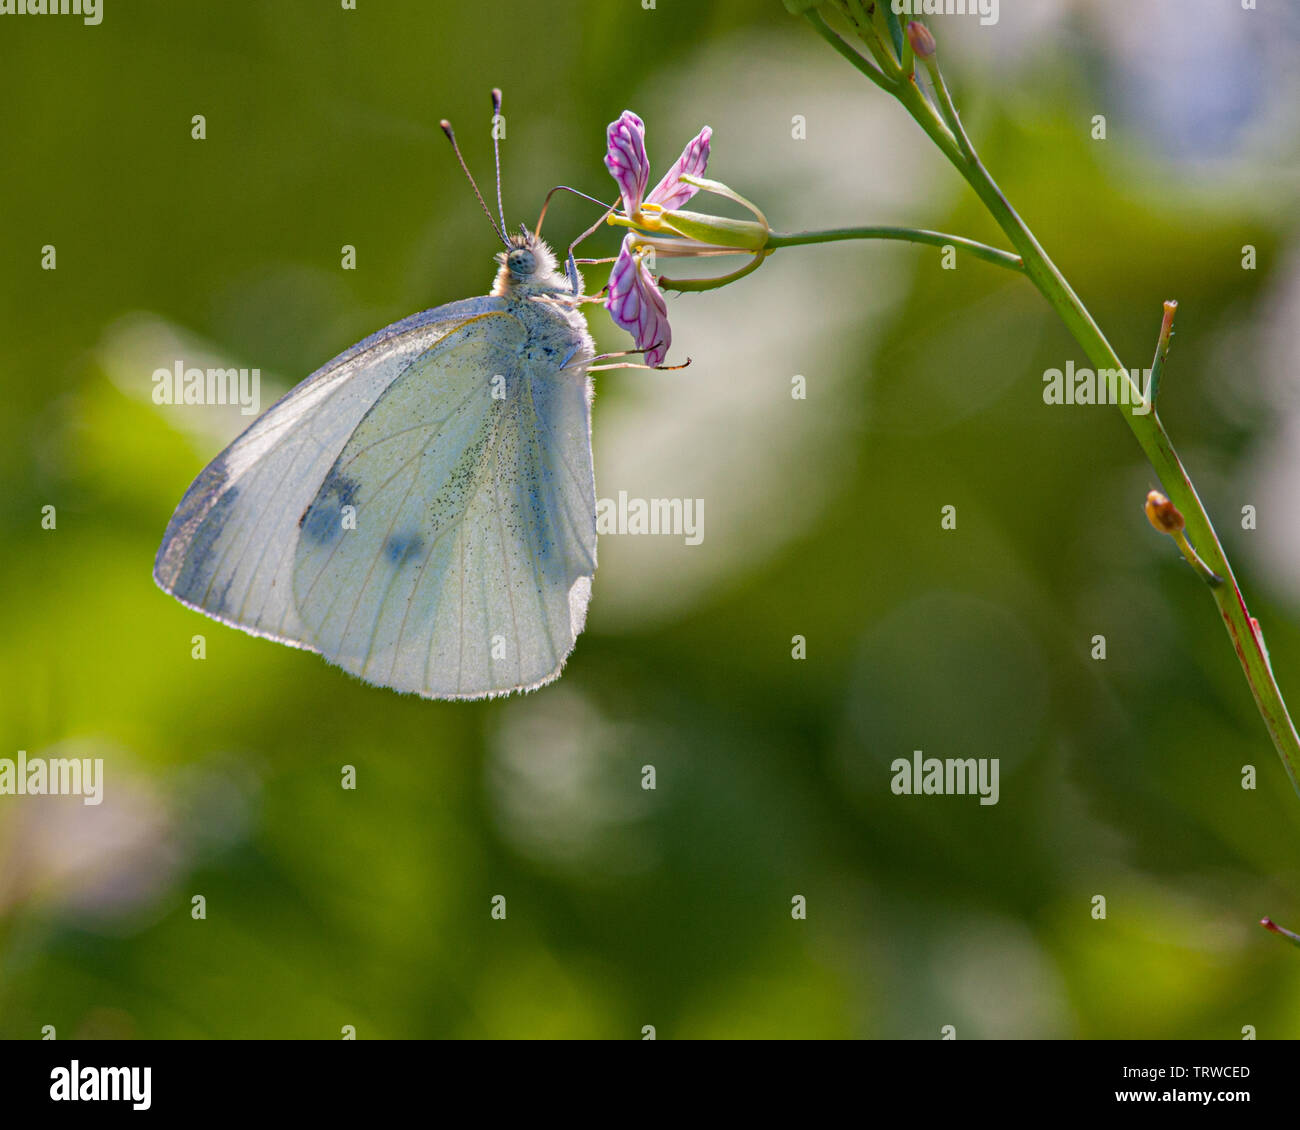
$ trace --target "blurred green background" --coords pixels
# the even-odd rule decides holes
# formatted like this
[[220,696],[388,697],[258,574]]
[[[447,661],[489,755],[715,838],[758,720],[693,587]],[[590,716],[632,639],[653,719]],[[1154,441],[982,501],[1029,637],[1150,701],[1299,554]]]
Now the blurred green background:
[[[874,243],[788,249],[727,290],[670,299],[679,373],[598,373],[594,423],[597,494],[705,498],[705,539],[603,537],[588,626],[559,683],[527,697],[473,704],[422,702],[365,686],[309,655],[251,638],[190,612],[153,587],[150,565],[168,517],[190,480],[248,420],[221,408],[154,406],[151,372],[176,360],[260,367],[264,403],[355,341],[402,315],[488,290],[494,241],[436,125],[451,117],[476,174],[490,180],[488,87],[505,88],[504,197],[511,222],[534,222],[546,189],[561,182],[609,199],[602,130],[625,107],[645,117],[655,179],[703,123],[715,128],[711,173],[759,203],[777,228],[912,223],[1003,243],[970,194],[906,116],[773,0],[474,4],[106,0],[100,27],[69,17],[0,17],[0,615],[0,755],[104,757],[105,800],[0,797],[0,1037],[309,1037],[619,1037],[909,1037],[1185,1037],[1300,1036],[1300,954],[1254,925],[1262,914],[1300,925],[1300,815],[1207,593],[1140,510],[1154,477],[1114,409],[1044,406],[1041,373],[1082,354],[1027,283],[970,259],[942,271],[937,250]],[[1004,0],[994,27],[959,15],[931,20],[955,94],[985,161],[1131,365],[1149,365],[1164,298],[1182,304],[1161,411],[1219,527],[1294,705],[1300,703],[1296,491],[1300,476],[1297,17],[1279,2]],[[1001,802],[893,796],[889,763],[917,748],[934,757],[1000,757]],[[545,234],[564,243],[595,218],[590,204],[557,200]],[[628,345],[594,306],[588,318],[603,349]],[[604,230],[585,250],[611,255],[618,237]]]

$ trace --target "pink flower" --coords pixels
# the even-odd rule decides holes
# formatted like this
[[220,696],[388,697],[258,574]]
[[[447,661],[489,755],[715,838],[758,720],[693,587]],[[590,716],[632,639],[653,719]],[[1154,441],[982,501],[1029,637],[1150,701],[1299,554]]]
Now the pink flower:
[[675,164],[649,194],[646,202],[659,204],[665,211],[677,210],[700,190],[695,186],[680,181],[680,177],[685,174],[701,178],[707,166],[711,140],[711,128],[706,126],[688,144]]
[[700,190],[697,186],[681,181],[683,175],[701,178],[708,163],[712,131],[707,125],[692,139],[667,173],[647,195],[650,169],[644,142],[644,123],[634,112],[626,111],[607,127],[606,166],[618,184],[623,206],[623,213],[609,216],[609,222],[631,227],[610,272],[605,305],[615,324],[633,335],[637,349],[644,352],[647,365],[662,365],[671,341],[665,298],[643,259],[646,253],[661,248],[664,253],[681,254],[680,248],[694,246],[689,238],[657,239],[647,233],[681,234],[671,224],[685,222],[688,215],[675,213]]
[[631,111],[624,111],[622,115],[607,127],[607,152],[605,163],[618,185],[627,213],[631,215],[638,210],[648,184],[649,166],[644,145],[644,125],[641,119]]
[[636,250],[636,235],[629,231],[611,270],[605,306],[616,325],[633,335],[637,350],[646,350],[645,363],[654,366],[662,364],[671,341],[666,303],[662,293]]
[[646,191],[650,171],[644,143],[644,123],[634,112],[625,111],[607,127],[607,152],[605,163],[618,184],[626,215],[630,218],[638,216],[644,205],[652,204],[667,212],[679,208],[696,194],[698,188],[680,181],[682,174],[701,177],[707,165],[712,131],[707,126],[688,144],[675,164],[647,196]]

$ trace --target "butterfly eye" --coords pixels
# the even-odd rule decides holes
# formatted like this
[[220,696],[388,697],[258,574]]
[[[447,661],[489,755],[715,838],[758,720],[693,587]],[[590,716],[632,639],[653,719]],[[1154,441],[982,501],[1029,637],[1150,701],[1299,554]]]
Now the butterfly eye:
[[510,252],[508,259],[508,265],[511,273],[517,276],[527,276],[534,272],[536,263],[534,255],[526,249],[519,248]]

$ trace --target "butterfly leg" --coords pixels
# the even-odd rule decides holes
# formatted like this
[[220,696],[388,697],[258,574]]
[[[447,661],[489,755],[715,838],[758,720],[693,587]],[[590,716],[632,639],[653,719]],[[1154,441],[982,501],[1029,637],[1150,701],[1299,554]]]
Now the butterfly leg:
[[594,365],[590,363],[637,355],[643,355],[656,346],[652,346],[647,349],[639,349],[620,351],[597,355],[590,359],[585,367],[587,372],[616,369],[633,368],[661,371],[673,371],[683,369],[692,364],[689,357],[686,362],[676,365],[661,365],[653,366],[635,362],[622,362],[606,365]]
[[653,366],[632,362],[626,362],[604,365],[587,366],[586,372],[590,372],[620,369],[641,369],[655,371],[672,371],[684,369],[692,363],[689,358],[683,364]]
[[569,246],[566,258],[566,267],[573,294],[578,295],[578,284],[576,262],[574,254],[576,248],[600,228],[617,207],[619,201],[615,201],[595,223],[573,241]]

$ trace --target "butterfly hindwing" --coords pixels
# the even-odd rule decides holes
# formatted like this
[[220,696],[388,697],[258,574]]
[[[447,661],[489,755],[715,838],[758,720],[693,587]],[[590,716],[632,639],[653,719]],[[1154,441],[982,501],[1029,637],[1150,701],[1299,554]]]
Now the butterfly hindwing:
[[559,370],[552,358],[530,358],[526,328],[512,313],[488,312],[448,333],[390,384],[356,428],[301,515],[293,573],[294,602],[316,648],[331,661],[372,683],[431,697],[477,697],[537,686],[556,676],[582,628],[596,554],[588,379],[581,370]]

